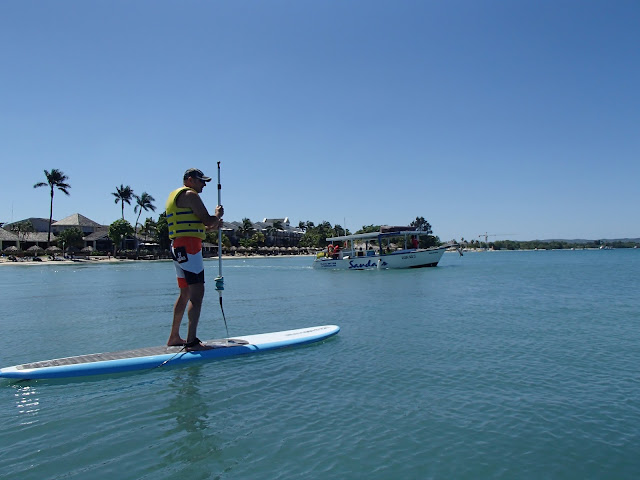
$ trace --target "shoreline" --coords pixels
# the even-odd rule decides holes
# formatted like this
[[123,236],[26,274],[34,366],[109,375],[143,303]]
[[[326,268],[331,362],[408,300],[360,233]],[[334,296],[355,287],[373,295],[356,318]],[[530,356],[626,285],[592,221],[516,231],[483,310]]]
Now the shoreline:
[[[82,264],[89,265],[119,263],[132,262],[164,262],[173,261],[169,258],[151,259],[124,259],[111,257],[95,256],[86,258],[66,259],[59,259],[53,260],[43,257],[38,261],[32,260],[34,259],[11,261],[8,257],[4,256],[0,258],[0,265],[23,265],[27,266],[48,265],[75,265]],[[315,258],[316,255],[308,254],[298,254],[294,255],[290,254],[280,255],[257,255],[223,255],[221,260],[235,260],[258,259],[281,258],[293,258],[298,257]],[[595,251],[612,249],[594,248],[573,248],[571,249],[554,249],[550,250],[544,249],[499,250],[485,249],[463,249],[463,253],[503,252],[544,251],[581,251],[586,250]],[[205,257],[204,261],[215,261],[219,257]],[[451,253],[449,250],[444,253]]]
[[[136,262],[168,262],[173,260],[169,258],[159,259],[123,259],[111,257],[96,257],[69,259],[60,259],[52,260],[48,258],[43,258],[39,261],[29,260],[22,260],[12,261],[5,257],[0,257],[0,265],[23,265],[27,266],[50,265],[89,265]],[[275,258],[312,257],[316,255],[304,255],[245,255],[239,256],[223,255],[221,260],[236,260],[252,258],[260,259]],[[217,260],[219,257],[206,257],[205,261]]]

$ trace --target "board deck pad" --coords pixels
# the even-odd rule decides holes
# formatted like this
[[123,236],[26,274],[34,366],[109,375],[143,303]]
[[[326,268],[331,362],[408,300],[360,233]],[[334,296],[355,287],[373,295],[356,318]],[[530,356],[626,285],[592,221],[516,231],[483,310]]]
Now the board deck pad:
[[[15,366],[18,370],[31,369],[96,362],[137,358],[170,354],[176,354],[184,352],[184,347],[178,346],[160,346],[156,347],[151,347],[113,352],[82,355],[42,361],[19,365]],[[214,348],[226,348],[249,344],[249,342],[241,339],[229,339],[228,343],[223,339],[205,341],[205,344]]]
[[214,348],[203,350],[193,350],[187,351],[181,346],[161,346],[75,356],[32,362],[0,369],[0,377],[18,379],[49,379],[112,374],[155,369],[159,367],[169,368],[198,362],[219,360],[231,357],[257,353],[321,341],[338,333],[341,329],[336,325],[324,325],[291,330],[249,335],[225,339],[209,340],[203,343]]

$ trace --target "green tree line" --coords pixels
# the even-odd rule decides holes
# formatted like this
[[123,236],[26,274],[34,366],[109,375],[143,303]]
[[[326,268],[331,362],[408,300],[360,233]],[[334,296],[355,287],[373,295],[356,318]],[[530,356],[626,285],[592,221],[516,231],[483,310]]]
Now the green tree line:
[[521,241],[504,240],[504,241],[485,242],[475,241],[464,243],[464,246],[471,248],[480,248],[498,250],[550,250],[596,248],[606,247],[609,248],[635,248],[640,247],[640,242],[631,240],[627,241],[619,240],[568,241],[562,240],[543,240]]
[[[329,243],[326,238],[342,236],[352,234],[349,230],[344,228],[338,224],[332,226],[330,222],[324,221],[317,226],[312,222],[308,221],[299,223],[298,227],[306,232],[305,233],[299,243],[300,247],[325,248]],[[414,227],[427,234],[419,236],[420,248],[426,248],[443,244],[438,237],[431,234],[433,233],[430,223],[423,217],[415,217],[417,218],[408,225]],[[369,233],[380,232],[381,225],[364,225],[353,234]],[[404,240],[403,236],[389,238],[391,243],[397,243]]]
[[[156,237],[160,244],[167,244],[169,240],[163,241],[158,233],[157,224],[152,218],[147,218],[144,226],[139,223],[140,217],[143,211],[155,211],[154,197],[145,191],[140,195],[136,195],[131,187],[121,184],[112,194],[115,198],[115,204],[121,203],[121,219],[114,222],[110,225],[108,235],[115,245],[119,245],[126,237],[138,234],[138,226],[142,227],[140,233],[144,232],[148,236]],[[47,243],[51,242],[51,229],[53,214],[54,192],[58,190],[69,196],[71,185],[67,183],[69,177],[60,170],[53,169],[50,171],[44,170],[46,181],[34,184],[33,188],[48,187],[50,192],[50,211]],[[59,233],[58,245],[77,246],[82,244],[82,233],[79,229],[73,228]],[[131,225],[124,217],[125,204],[130,205],[135,200],[134,212],[137,216],[135,226]],[[28,227],[22,226],[21,230],[28,231]]]
[[[145,220],[144,224],[139,223],[142,212],[155,211],[155,198],[146,191],[137,196],[129,185],[122,184],[112,193],[116,204],[120,203],[121,217],[110,225],[108,234],[115,245],[120,245],[125,237],[141,234],[156,240],[162,250],[169,249],[168,229],[165,212],[161,213],[157,221],[150,217]],[[630,241],[610,241],[600,240],[580,242],[573,242],[560,240],[544,241],[540,240],[526,241],[515,241],[509,240],[489,242],[482,242],[475,240],[468,242],[462,241],[464,245],[473,248],[491,248],[496,250],[548,249],[595,248],[605,247],[618,248],[632,248],[640,246],[640,242]],[[348,235],[352,232],[338,224],[334,225],[327,221],[323,221],[317,225],[310,221],[300,221],[298,227],[305,232],[298,245],[302,247],[317,248],[325,248],[328,244],[326,238]],[[247,247],[259,247],[273,241],[283,227],[281,223],[276,221],[263,232],[254,231],[252,220],[245,217],[237,231],[240,245]],[[61,170],[54,169],[50,171],[44,170],[46,181],[35,183],[34,188],[49,187],[49,213],[48,244],[50,241],[53,214],[54,192],[58,190],[69,196],[71,187],[68,182],[69,178]],[[409,225],[427,233],[419,237],[421,249],[443,244],[438,237],[433,235],[432,226],[424,217],[416,217]],[[78,246],[82,245],[82,233],[75,228],[59,235],[58,244]],[[125,204],[130,206],[135,200],[134,211],[137,215],[134,227],[124,217]],[[356,233],[380,232],[380,225],[363,225]],[[205,241],[216,245],[218,241],[218,232],[209,232]],[[23,234],[34,230],[28,224],[12,228]],[[228,249],[231,245],[231,240],[223,233],[222,242]],[[400,242],[402,237],[390,241]]]

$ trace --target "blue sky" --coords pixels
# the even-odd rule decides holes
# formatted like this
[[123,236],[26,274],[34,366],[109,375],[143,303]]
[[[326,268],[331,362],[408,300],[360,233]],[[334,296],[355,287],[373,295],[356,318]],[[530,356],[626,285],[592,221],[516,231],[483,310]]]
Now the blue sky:
[[[180,185],[184,169],[196,166],[215,179],[218,160],[222,167],[222,198],[228,220],[289,216],[292,222],[308,221],[346,225],[352,232],[368,224],[407,224],[418,216],[426,217],[440,239],[475,239],[486,232],[511,240],[640,237],[638,198],[640,137],[640,2],[571,0],[330,1],[40,1],[8,0],[0,3],[0,157],[3,167],[0,182],[0,222],[49,216],[48,191],[32,185],[45,179],[43,169],[60,168],[69,178],[71,196],[55,194],[54,219],[78,212],[106,225],[121,217],[112,193],[121,183],[154,195],[159,214],[170,191]],[[218,195],[211,183],[202,195],[212,210]],[[133,207],[126,206],[125,217],[134,223]]]

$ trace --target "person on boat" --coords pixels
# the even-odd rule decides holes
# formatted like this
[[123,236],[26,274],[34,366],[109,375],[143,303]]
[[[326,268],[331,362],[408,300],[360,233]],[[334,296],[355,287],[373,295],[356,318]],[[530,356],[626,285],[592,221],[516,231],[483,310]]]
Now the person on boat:
[[334,246],[333,244],[329,244],[327,247],[327,251],[328,251],[327,257],[332,258],[333,258],[334,250]]
[[339,258],[340,250],[340,246],[341,245],[337,244],[334,246],[332,258],[334,259],[338,259]]
[[[224,210],[221,205],[216,206],[214,216],[210,215],[199,194],[210,180],[200,169],[190,168],[183,175],[183,186],[171,192],[166,203],[167,222],[171,241],[171,252],[175,267],[180,294],[174,306],[172,327],[167,346],[184,346],[187,351],[203,350],[213,348],[202,343],[196,336],[205,288],[204,266],[202,252],[202,242],[206,235],[206,230],[216,230],[221,227]],[[188,332],[186,340],[182,339],[179,333],[180,325],[188,304]]]
[[411,238],[412,246],[414,249],[418,249],[419,245],[419,244],[418,240],[416,236],[412,236]]

